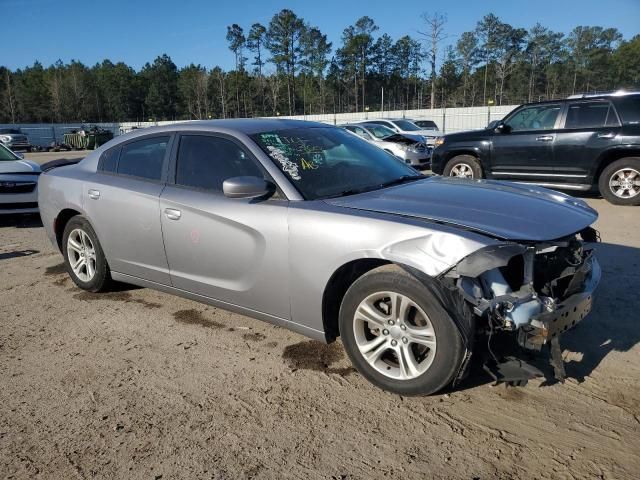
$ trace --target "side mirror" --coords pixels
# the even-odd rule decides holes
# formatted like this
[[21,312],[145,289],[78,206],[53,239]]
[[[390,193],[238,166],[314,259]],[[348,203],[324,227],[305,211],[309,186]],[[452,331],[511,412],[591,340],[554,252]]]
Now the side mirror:
[[17,156],[21,159],[24,159],[24,154],[20,152],[14,152],[16,156]]
[[249,199],[262,197],[271,194],[275,191],[275,185],[260,177],[248,176],[231,177],[223,182],[223,192],[226,197],[231,198],[245,198]]
[[511,127],[501,121],[496,125],[496,126],[494,130],[498,133],[510,133],[511,131]]

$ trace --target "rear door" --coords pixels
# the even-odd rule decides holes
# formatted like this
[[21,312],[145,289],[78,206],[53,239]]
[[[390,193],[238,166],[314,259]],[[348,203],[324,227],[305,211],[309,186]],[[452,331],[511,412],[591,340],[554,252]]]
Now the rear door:
[[164,134],[137,138],[106,151],[100,159],[97,174],[84,184],[84,206],[90,221],[99,239],[112,270],[121,273],[168,285],[170,284],[168,266],[164,249],[160,220],[159,196],[164,187],[172,135]]
[[221,188],[225,179],[240,176],[267,176],[260,164],[237,139],[223,135],[196,132],[180,134],[171,177],[160,199],[162,228],[173,287],[285,319],[290,318],[288,274],[288,201],[277,194],[268,200],[226,198]]
[[518,110],[504,121],[506,128],[501,132],[493,133],[490,160],[490,168],[492,176],[499,179],[542,181],[548,181],[554,174],[554,167],[553,148],[560,119],[561,103],[528,105]]
[[594,169],[597,160],[604,150],[620,143],[620,123],[616,110],[609,100],[605,99],[575,101],[568,103],[564,117],[563,128],[557,131],[554,147],[554,160],[558,181],[572,183],[591,184],[590,176]]

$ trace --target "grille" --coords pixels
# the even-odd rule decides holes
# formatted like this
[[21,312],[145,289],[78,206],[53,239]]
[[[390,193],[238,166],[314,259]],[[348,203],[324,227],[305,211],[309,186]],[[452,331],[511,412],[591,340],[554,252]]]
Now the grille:
[[36,202],[24,202],[20,203],[0,203],[0,210],[6,210],[27,209],[38,208],[38,203]]
[[414,145],[414,147],[416,151],[421,153],[425,152],[427,148],[425,144],[423,143],[418,143]]
[[15,182],[8,182],[0,181],[0,194],[9,194],[28,193],[33,192],[36,186],[36,182],[21,182],[23,183]]

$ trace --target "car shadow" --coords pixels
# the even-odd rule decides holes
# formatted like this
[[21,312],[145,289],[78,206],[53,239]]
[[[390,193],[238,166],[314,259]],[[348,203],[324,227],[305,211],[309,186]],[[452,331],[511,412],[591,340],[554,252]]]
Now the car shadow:
[[[585,381],[611,352],[625,352],[631,350],[640,340],[640,322],[637,315],[640,310],[640,297],[637,293],[640,289],[640,248],[604,243],[600,243],[595,245],[597,257],[602,269],[602,278],[596,293],[593,310],[586,318],[572,329],[562,335],[560,342],[563,352],[566,376],[580,383]],[[469,376],[452,389],[453,393],[494,382],[492,378],[482,369],[484,346],[480,345],[479,352],[472,360]],[[530,355],[523,359],[537,368],[544,374],[545,380],[541,386],[553,385],[556,381],[549,360],[549,352],[545,347],[540,354]]]
[[582,383],[596,368],[611,351],[624,352],[630,350],[640,341],[640,323],[637,318],[640,307],[640,298],[638,294],[640,283],[640,248],[604,243],[596,245],[596,253],[602,269],[602,279],[596,294],[593,310],[587,319],[562,336],[561,343],[566,357],[567,351],[571,352],[565,362],[566,375]]
[[10,227],[21,228],[38,228],[43,227],[43,225],[39,214],[35,213],[36,214],[18,214],[0,215],[0,228]]
[[0,261],[9,259],[14,258],[28,256],[39,253],[39,250],[29,249],[25,249],[27,250],[21,250],[9,252],[0,253]]

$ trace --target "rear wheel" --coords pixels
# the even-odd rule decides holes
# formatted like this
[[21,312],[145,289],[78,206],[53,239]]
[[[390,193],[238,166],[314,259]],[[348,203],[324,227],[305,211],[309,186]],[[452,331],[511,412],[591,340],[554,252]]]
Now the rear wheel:
[[444,169],[443,175],[447,176],[472,179],[478,179],[483,178],[483,174],[481,165],[477,158],[470,155],[457,155],[447,162]]
[[62,246],[66,269],[75,284],[81,288],[93,292],[107,290],[112,283],[108,264],[95,232],[87,220],[81,216],[77,216],[70,219],[64,229]]
[[341,338],[351,361],[361,374],[378,387],[403,395],[425,395],[434,393],[451,383],[462,362],[464,349],[462,339],[454,322],[440,305],[428,288],[414,277],[397,266],[384,266],[367,273],[354,282],[345,295],[339,315]]
[[608,201],[613,204],[620,205],[635,206],[640,205],[640,158],[636,157],[626,157],[612,163],[604,169],[599,178],[599,190],[602,196]]

